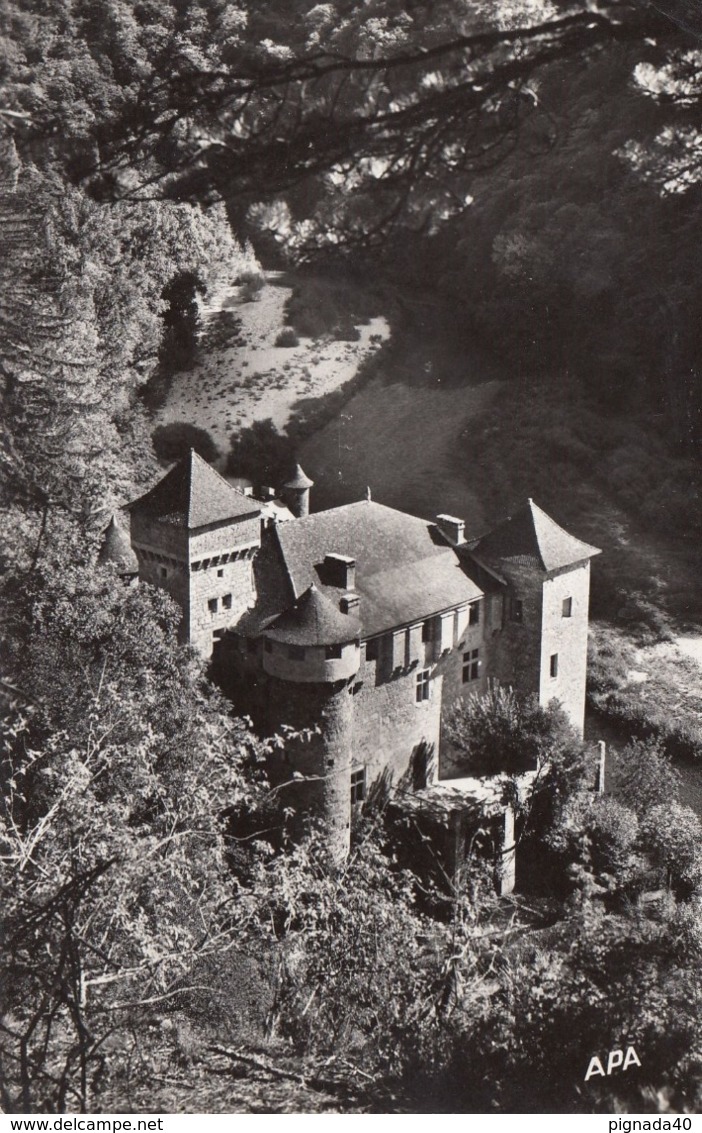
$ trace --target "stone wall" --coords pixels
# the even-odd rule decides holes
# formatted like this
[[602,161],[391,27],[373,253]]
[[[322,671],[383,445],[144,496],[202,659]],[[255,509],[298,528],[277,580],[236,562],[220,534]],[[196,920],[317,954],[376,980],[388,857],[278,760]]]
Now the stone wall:
[[[136,515],[131,515],[131,541],[139,562],[139,581],[164,589],[185,612],[187,606],[189,584],[187,534],[184,529],[165,524],[156,524]],[[179,641],[187,641],[187,623],[183,617],[179,627]]]
[[234,552],[238,557],[230,557],[228,561],[196,570],[191,568],[187,608],[189,641],[205,655],[211,654],[214,633],[231,625],[254,600],[253,551]]
[[344,644],[338,648],[340,655],[337,659],[328,657],[325,646],[305,646],[302,653],[286,644],[266,639],[263,648],[263,668],[270,675],[287,681],[303,683],[333,683],[343,680],[347,680],[356,673],[360,662],[360,649],[358,644],[354,642]]
[[179,638],[192,644],[207,656],[211,655],[214,634],[233,624],[255,598],[252,559],[260,543],[260,519],[256,517],[230,521],[188,532],[184,528],[151,520],[145,516],[131,515],[131,540],[139,560],[139,578],[168,591],[184,610]]
[[[540,663],[541,671],[539,693],[540,702],[547,705],[554,698],[561,703],[576,730],[582,735],[585,704],[589,599],[590,563],[586,562],[545,580],[543,584],[542,619],[543,630]],[[551,658],[557,656],[557,676],[551,676]],[[570,600],[570,616],[564,616],[564,604]]]
[[190,533],[189,544],[190,576],[189,599],[187,612],[189,641],[205,655],[211,655],[214,634],[232,625],[255,600],[255,588],[253,572],[253,558],[260,545],[260,517],[252,517],[209,526]]
[[[439,669],[444,678],[443,687],[443,707],[446,711],[457,701],[473,694],[482,694],[487,688],[488,679],[491,675],[491,663],[492,659],[490,645],[495,627],[501,628],[501,598],[490,595],[478,603],[479,621],[471,625],[465,618],[461,618],[454,648],[439,664]],[[474,678],[475,668],[473,660],[467,656],[477,651],[477,678]],[[468,679],[464,681],[464,668]]]
[[299,831],[304,824],[304,815],[308,813],[321,819],[328,833],[330,849],[335,858],[342,859],[348,852],[350,844],[351,800],[351,770],[355,728],[353,695],[347,682],[331,685],[295,684],[265,676],[265,693],[268,703],[268,731],[273,732],[283,723],[297,730],[310,729],[310,734],[303,738],[287,741],[284,752],[274,753],[270,768],[271,779],[281,788],[281,801],[296,810],[298,817],[294,827]]
[[[492,647],[491,670],[490,676],[524,694],[540,695],[540,685],[542,642],[542,595],[543,573],[532,567],[510,563],[502,565],[502,571],[511,586],[504,599],[505,605],[503,629],[494,639]],[[515,619],[515,601],[521,602],[521,621]]]
[[429,699],[418,702],[416,698],[417,676],[423,669],[418,665],[388,673],[381,660],[367,660],[363,646],[363,659],[352,692],[354,708],[354,734],[353,763],[355,768],[365,767],[368,787],[387,769],[395,783],[409,771],[415,751],[424,743],[433,747],[435,766],[438,755],[442,690],[442,676],[433,676],[429,682]]
[[188,553],[188,535],[185,529],[172,524],[156,522],[142,515],[135,513],[131,513],[130,520],[130,537],[133,546],[141,546],[151,548],[183,562],[187,561]]

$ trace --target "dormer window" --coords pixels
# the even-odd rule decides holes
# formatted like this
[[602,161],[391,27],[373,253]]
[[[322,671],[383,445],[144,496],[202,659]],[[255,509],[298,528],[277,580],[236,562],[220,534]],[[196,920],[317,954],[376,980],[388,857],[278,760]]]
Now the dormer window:
[[481,604],[479,600],[469,605],[469,613],[468,624],[472,626],[480,624],[480,608]]
[[325,656],[327,660],[338,659],[342,658],[342,644],[332,644],[325,647]]
[[356,562],[352,557],[334,553],[327,553],[324,558],[323,569],[324,581],[327,585],[337,587],[350,593],[355,590],[356,568]]

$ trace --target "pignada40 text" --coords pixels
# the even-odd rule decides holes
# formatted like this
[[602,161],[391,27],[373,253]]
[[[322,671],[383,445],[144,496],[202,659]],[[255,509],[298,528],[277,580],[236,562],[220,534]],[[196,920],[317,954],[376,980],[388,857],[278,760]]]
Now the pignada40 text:
[[691,1117],[660,1118],[648,1119],[609,1119],[609,1133],[646,1133],[646,1131],[688,1131],[692,1129],[692,1121]]

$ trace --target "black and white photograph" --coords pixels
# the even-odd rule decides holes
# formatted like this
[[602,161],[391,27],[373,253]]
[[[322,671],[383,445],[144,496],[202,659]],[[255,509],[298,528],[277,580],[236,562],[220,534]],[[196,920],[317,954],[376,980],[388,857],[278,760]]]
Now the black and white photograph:
[[[4,1129],[164,1130],[181,1115],[289,1115],[598,1115],[600,1131],[691,1130],[702,1105],[702,0],[0,0],[0,705],[0,1114],[22,1117]],[[111,1124],[70,1124],[70,1115],[123,1115]]]

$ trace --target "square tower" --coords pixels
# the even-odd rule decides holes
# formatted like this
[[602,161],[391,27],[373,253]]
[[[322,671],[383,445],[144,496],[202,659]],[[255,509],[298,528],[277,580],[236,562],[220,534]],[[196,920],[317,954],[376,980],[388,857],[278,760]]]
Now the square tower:
[[131,523],[131,543],[138,560],[140,580],[166,590],[183,610],[180,638],[210,656],[216,636],[234,623],[256,599],[252,563],[261,542],[261,506],[232,487],[192,449],[189,454],[179,462],[147,493],[128,505]]
[[495,639],[490,675],[520,692],[535,695],[543,706],[554,700],[559,701],[577,732],[583,734],[586,684],[590,561],[600,550],[570,535],[530,499],[521,509],[480,539],[472,549],[477,561],[483,561],[505,580],[503,624]]

